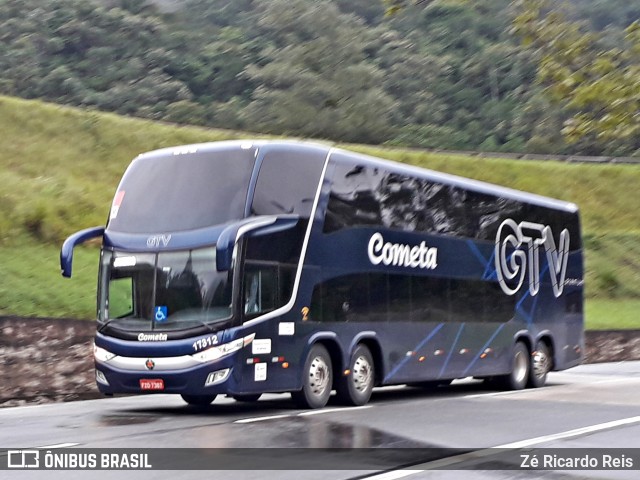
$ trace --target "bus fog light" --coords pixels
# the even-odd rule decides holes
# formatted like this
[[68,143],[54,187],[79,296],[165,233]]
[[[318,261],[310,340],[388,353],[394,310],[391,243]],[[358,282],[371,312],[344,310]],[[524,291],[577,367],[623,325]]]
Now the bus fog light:
[[209,374],[205,383],[205,388],[213,385],[219,384],[226,381],[229,376],[231,369],[229,368],[224,369],[209,373]]
[[96,370],[96,381],[101,384],[108,386],[109,386],[109,383],[104,374],[104,373],[99,370]]

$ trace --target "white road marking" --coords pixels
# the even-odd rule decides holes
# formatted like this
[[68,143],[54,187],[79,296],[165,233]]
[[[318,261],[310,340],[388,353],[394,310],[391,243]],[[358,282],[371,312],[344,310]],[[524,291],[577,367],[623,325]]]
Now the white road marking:
[[564,439],[622,426],[640,423],[640,416],[636,416],[604,423],[593,425],[555,434],[548,435],[506,444],[494,447],[495,448],[523,448],[555,440]]
[[500,396],[503,396],[519,394],[530,392],[533,390],[528,390],[523,389],[523,390],[506,391],[475,394],[466,395],[461,398],[467,399],[480,398]]
[[276,415],[263,417],[259,417],[249,418],[237,420],[232,423],[236,424],[246,424],[251,423],[271,420],[276,419],[288,418],[292,416],[291,415],[285,414],[283,415]]
[[54,449],[67,448],[74,447],[80,445],[80,443],[60,443],[62,444],[57,444],[45,446],[35,447],[37,449],[41,449],[39,450],[46,449]]
[[[521,389],[523,390],[499,391],[465,395],[461,397],[465,399],[484,398],[498,397],[522,394],[522,395],[529,394],[533,394],[545,390],[537,389]],[[640,382],[640,378],[636,377],[630,377],[614,378],[606,377],[605,379],[592,381],[592,379],[584,383],[593,384],[622,383],[629,383]],[[557,385],[560,386],[571,386],[567,384]]]
[[529,447],[556,440],[560,440],[583,435],[627,425],[637,424],[640,423],[640,416],[636,416],[589,426],[549,435],[509,443],[497,446],[446,458],[425,463],[421,465],[422,469],[418,470],[398,470],[387,472],[382,474],[365,477],[368,480],[392,480],[402,478],[427,471],[445,467],[466,461],[494,455],[496,449],[516,449]]
[[302,412],[295,415],[293,414],[285,414],[261,417],[256,417],[237,420],[232,423],[239,424],[245,424],[271,420],[276,419],[290,418],[296,416],[308,416],[339,412],[346,411],[352,411],[356,410],[372,408],[372,405],[367,405],[363,406],[355,407],[332,408],[315,410]]
[[330,413],[346,411],[352,412],[352,411],[372,408],[372,405],[363,405],[365,406],[352,407],[334,408],[315,410],[303,412],[298,414],[297,416],[309,416],[322,414],[326,413]]
[[636,377],[634,378],[619,378],[604,380],[597,381],[591,382],[594,384],[618,383],[633,382],[640,382],[640,378]]
[[385,472],[385,473],[369,477],[365,477],[366,479],[385,480],[395,480],[409,476],[414,474],[423,472],[425,470],[394,470],[396,471]]

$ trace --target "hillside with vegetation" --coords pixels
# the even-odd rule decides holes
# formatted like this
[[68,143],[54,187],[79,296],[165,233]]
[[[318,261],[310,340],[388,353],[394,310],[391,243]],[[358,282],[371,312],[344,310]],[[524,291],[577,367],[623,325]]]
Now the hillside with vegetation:
[[[624,0],[571,0],[565,16],[540,19],[528,6],[543,4],[542,0],[439,0],[435,1],[383,0],[183,0],[0,0],[0,93],[180,123],[371,144],[469,150],[601,155],[637,155],[640,148],[637,84],[640,35],[632,28],[640,17],[640,4]],[[384,16],[388,4],[406,4],[395,16]],[[627,88],[621,100],[614,95]],[[555,7],[562,2],[546,2]]]
[[[80,229],[105,223],[112,198],[120,178],[131,159],[141,152],[167,146],[254,136],[247,133],[180,126],[7,97],[0,97],[0,180],[3,186],[0,196],[0,315],[93,318],[99,249],[95,245],[79,249],[74,262],[74,278],[64,281],[59,273],[58,254],[61,243],[66,236]],[[640,182],[640,165],[583,164],[480,158],[359,145],[342,145],[347,148],[386,158],[575,202],[581,207],[586,253],[587,281],[587,321],[591,328],[640,327],[637,312],[640,306],[640,198],[635,193]]]

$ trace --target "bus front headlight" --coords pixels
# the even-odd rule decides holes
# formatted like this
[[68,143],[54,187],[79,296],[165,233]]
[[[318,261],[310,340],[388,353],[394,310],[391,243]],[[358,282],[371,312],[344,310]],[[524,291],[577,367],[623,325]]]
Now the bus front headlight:
[[192,355],[193,358],[202,363],[212,362],[236,352],[251,343],[255,337],[255,333],[243,338],[240,338],[228,343],[211,347],[201,352]]
[[107,362],[112,359],[117,355],[115,354],[110,352],[100,347],[99,347],[94,344],[94,357],[96,361],[101,362]]

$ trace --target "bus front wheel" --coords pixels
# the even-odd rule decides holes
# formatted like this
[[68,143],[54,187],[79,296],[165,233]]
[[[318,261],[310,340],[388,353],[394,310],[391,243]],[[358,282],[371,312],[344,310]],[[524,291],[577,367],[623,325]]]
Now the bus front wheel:
[[182,399],[189,405],[200,406],[205,406],[211,404],[215,399],[217,395],[193,395],[181,394]]
[[348,374],[341,377],[337,384],[337,394],[340,401],[348,405],[359,406],[366,404],[369,400],[371,396],[375,379],[374,361],[370,351],[365,345],[360,344],[356,348],[351,357]]
[[333,381],[333,375],[331,358],[326,348],[320,344],[316,344],[311,349],[306,359],[302,373],[303,377],[303,390],[291,392],[292,398],[298,407],[315,409],[324,407],[327,403],[331,393]]

